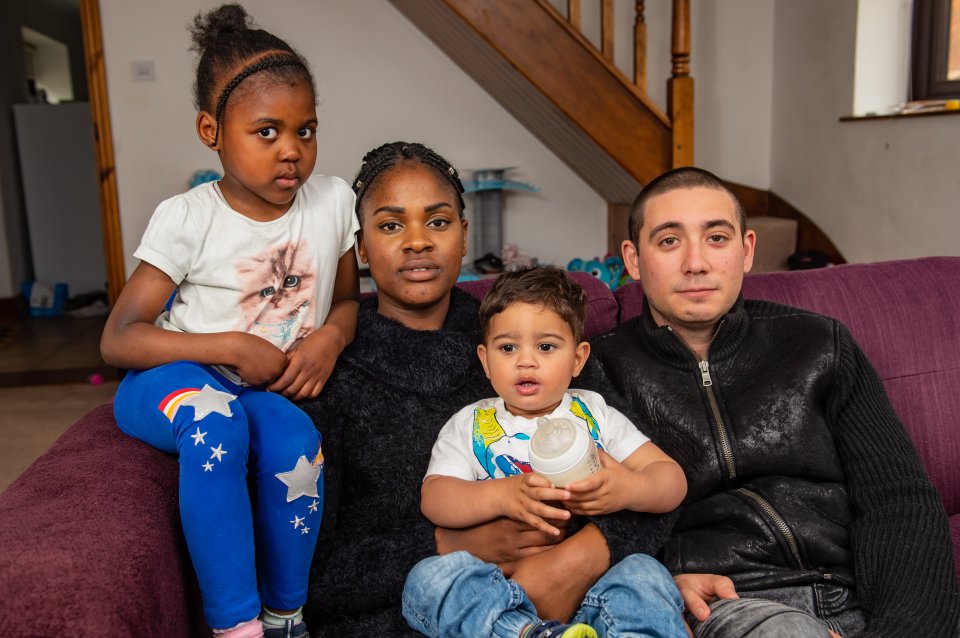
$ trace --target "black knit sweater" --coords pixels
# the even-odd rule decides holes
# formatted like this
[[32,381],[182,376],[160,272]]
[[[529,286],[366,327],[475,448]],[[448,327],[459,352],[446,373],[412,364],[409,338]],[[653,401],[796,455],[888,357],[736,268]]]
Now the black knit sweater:
[[866,617],[868,636],[956,637],[959,605],[948,524],[939,497],[888,400],[880,379],[848,331],[833,319],[777,304],[740,299],[720,325],[708,352],[710,385],[692,353],[667,327],[657,327],[646,306],[643,314],[593,341],[593,352],[607,376],[622,390],[645,423],[649,435],[686,470],[689,487],[684,512],[664,550],[663,561],[672,571],[721,573],[730,576],[744,592],[827,581],[855,586]]
[[305,611],[311,634],[316,638],[327,636],[394,636],[417,635],[408,628],[400,612],[400,597],[407,572],[420,560],[435,553],[434,526],[420,514],[420,488],[437,434],[448,418],[465,405],[493,394],[475,353],[479,337],[478,301],[454,288],[446,322],[440,331],[417,331],[378,314],[376,298],[362,302],[356,337],[340,358],[319,399],[302,405],[321,431],[325,463],[323,519],[311,575],[309,596]]

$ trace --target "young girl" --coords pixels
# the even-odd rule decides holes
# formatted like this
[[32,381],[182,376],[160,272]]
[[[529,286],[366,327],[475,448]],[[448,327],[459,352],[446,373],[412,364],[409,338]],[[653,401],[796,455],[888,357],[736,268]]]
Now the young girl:
[[[226,5],[194,19],[193,38],[199,58],[195,90],[197,132],[202,142],[218,153],[225,177],[164,201],[157,209],[135,254],[141,261],[120,296],[105,327],[101,349],[106,362],[130,370],[118,388],[114,413],[122,431],[179,457],[181,520],[202,593],[205,619],[217,636],[308,636],[301,612],[322,509],[323,460],[318,433],[309,418],[291,402],[318,396],[339,355],[354,336],[358,307],[357,269],[352,245],[358,226],[353,214],[354,196],[349,186],[337,178],[315,175],[317,120],[312,76],[303,59],[283,40],[251,26],[249,17],[240,5]],[[163,308],[176,290],[170,309]]]

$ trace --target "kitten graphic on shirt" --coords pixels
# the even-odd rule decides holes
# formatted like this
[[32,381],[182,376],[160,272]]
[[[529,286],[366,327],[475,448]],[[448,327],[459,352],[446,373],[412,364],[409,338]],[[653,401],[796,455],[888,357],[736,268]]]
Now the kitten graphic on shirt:
[[240,305],[243,315],[240,330],[260,336],[286,351],[298,340],[312,331],[316,310],[313,302],[315,295],[315,276],[310,268],[314,261],[312,252],[305,242],[279,245],[272,247],[260,255],[239,260],[236,264],[236,270],[241,289]]

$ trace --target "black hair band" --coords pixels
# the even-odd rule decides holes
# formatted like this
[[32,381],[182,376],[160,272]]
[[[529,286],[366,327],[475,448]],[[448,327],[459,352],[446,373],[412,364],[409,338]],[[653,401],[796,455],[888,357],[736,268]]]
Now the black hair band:
[[296,57],[288,55],[266,57],[240,71],[224,88],[218,100],[215,111],[215,120],[217,127],[214,140],[211,146],[216,144],[219,136],[220,118],[228,98],[237,86],[245,79],[251,75],[267,69],[288,66],[295,66],[306,70],[305,65]]

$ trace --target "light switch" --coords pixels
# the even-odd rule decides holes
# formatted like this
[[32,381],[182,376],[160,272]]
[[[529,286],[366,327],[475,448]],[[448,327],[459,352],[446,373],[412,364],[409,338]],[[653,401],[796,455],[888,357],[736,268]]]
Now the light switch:
[[132,74],[134,81],[143,82],[155,82],[155,71],[154,62],[151,60],[142,60],[140,61],[134,61],[132,66],[133,70]]

